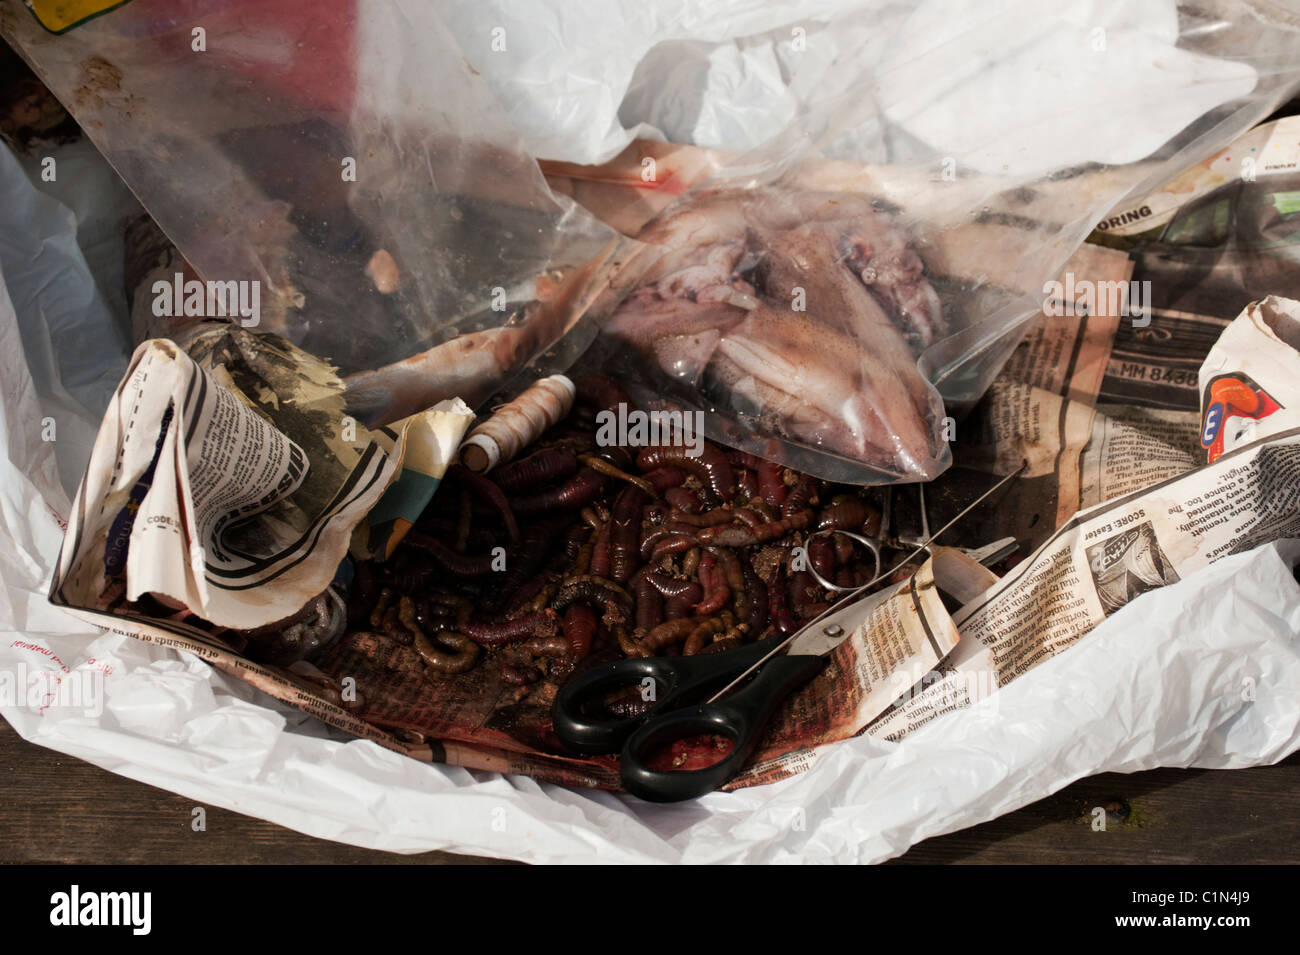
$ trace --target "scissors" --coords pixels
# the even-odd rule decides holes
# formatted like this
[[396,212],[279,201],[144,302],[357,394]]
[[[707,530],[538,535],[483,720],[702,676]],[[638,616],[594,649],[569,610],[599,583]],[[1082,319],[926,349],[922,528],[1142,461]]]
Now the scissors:
[[[988,497],[1021,473],[1023,466],[989,489],[890,571],[881,574],[845,596],[794,634],[774,636],[744,647],[713,654],[684,657],[628,658],[587,671],[566,682],[556,696],[552,720],[559,740],[573,752],[583,754],[620,753],[620,774],[626,791],[649,801],[669,802],[695,798],[714,791],[739,774],[754,751],[779,703],[821,671],[830,653],[862,625],[893,589],[861,596],[914,557]],[[730,740],[732,750],[715,764],[696,770],[668,771],[652,768],[647,758],[673,742],[705,734]],[[610,720],[592,712],[613,692],[640,686],[643,699],[654,704],[640,716]],[[691,703],[714,690],[704,703]]]

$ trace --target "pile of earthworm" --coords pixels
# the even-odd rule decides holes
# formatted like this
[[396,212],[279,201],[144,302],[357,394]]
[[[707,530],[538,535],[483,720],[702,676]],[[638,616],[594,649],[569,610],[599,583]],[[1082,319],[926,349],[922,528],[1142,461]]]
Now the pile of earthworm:
[[864,489],[833,486],[746,453],[730,452],[706,442],[697,457],[681,446],[625,447],[596,445],[595,415],[632,400],[608,379],[579,378],[574,411],[516,458],[484,475],[453,466],[428,509],[389,561],[358,563],[348,602],[349,630],[376,630],[417,651],[433,677],[493,665],[510,684],[561,683],[579,667],[618,658],[718,652],[777,633],[788,634],[826,609],[829,597],[799,558],[839,586],[860,586],[875,569],[868,554],[844,535],[814,533],[831,527],[875,536],[881,517]]

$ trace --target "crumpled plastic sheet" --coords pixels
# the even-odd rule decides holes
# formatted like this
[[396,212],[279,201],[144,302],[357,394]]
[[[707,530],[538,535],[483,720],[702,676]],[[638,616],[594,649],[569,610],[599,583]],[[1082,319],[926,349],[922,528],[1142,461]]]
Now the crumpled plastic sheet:
[[435,849],[538,862],[872,862],[894,857],[922,839],[993,819],[1098,771],[1132,772],[1159,766],[1231,768],[1276,762],[1300,746],[1300,592],[1291,568],[1300,560],[1300,542],[1288,541],[1224,559],[1196,575],[1133,601],[1070,649],[967,710],[939,717],[896,744],[862,737],[823,748],[809,772],[780,783],[663,807],[620,795],[539,784],[534,780],[419,763],[366,741],[350,740],[189,655],[95,629],[48,605],[45,595],[66,509],[50,445],[32,424],[40,409],[17,339],[17,318],[0,279],[0,524],[0,671],[21,688],[20,674],[113,668],[102,680],[102,706],[39,708],[22,699],[0,699],[0,712],[24,738],[136,780],[326,839],[405,854]]
[[493,89],[532,155],[577,163],[604,163],[638,136],[740,151],[759,147],[788,127],[811,91],[822,97],[845,83],[861,85],[892,128],[882,131],[874,122],[841,140],[841,152],[860,161],[909,161],[909,144],[919,143],[981,172],[1031,177],[1086,162],[1123,163],[1144,158],[1211,107],[1251,92],[1256,74],[1250,65],[1179,49],[1179,15],[1174,0],[1071,0],[1053,5],[1050,18],[1036,0],[992,0],[975,4],[944,0],[902,3],[891,0],[776,0],[757,5],[747,0],[636,0],[583,4],[552,0],[449,0],[439,11],[469,61]]

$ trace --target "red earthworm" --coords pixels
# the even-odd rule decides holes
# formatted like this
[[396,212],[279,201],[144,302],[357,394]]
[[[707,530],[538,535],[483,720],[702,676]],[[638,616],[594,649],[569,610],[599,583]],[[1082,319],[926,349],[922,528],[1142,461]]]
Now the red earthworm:
[[787,497],[782,506],[782,514],[786,517],[803,510],[815,503],[818,484],[816,479],[809,477],[803,477]]
[[706,552],[712,554],[717,560],[719,570],[725,580],[735,608],[737,619],[748,620],[751,610],[750,596],[746,587],[741,562],[734,552],[721,548],[707,548]]
[[700,543],[725,547],[743,547],[773,541],[808,526],[813,517],[813,512],[809,509],[784,518],[780,521],[753,527],[732,526],[704,528],[697,535]]
[[784,504],[789,492],[782,479],[782,469],[780,465],[774,462],[761,459],[755,469],[757,474],[759,489],[759,495],[766,504],[779,508]]
[[641,530],[642,508],[646,495],[637,485],[624,487],[615,500],[609,527],[609,547],[610,577],[618,583],[625,583],[636,569],[639,556],[639,541]]
[[754,454],[737,449],[731,449],[727,451],[727,459],[734,467],[755,468],[761,459]]
[[561,550],[563,560],[571,563],[575,559],[583,544],[590,537],[590,531],[588,527],[580,524],[572,526],[566,534]]
[[511,685],[522,686],[534,683],[541,679],[541,674],[539,670],[533,667],[507,663],[501,667],[500,674],[503,681]]
[[[528,651],[539,656],[558,657],[571,655],[571,645],[566,636],[558,634],[544,637],[536,637],[528,641],[525,645]],[[587,608],[569,608],[572,609],[585,609]]]
[[525,458],[505,464],[494,472],[495,481],[501,489],[513,493],[547,485],[574,473],[578,467],[578,461],[573,452],[567,449],[551,447],[539,450]]
[[697,655],[704,647],[708,639],[716,634],[724,633],[733,626],[734,620],[730,612],[725,611],[718,616],[705,619],[696,624],[690,631],[686,639],[682,652],[684,656],[690,656]]
[[821,591],[812,575],[806,571],[797,571],[789,576],[790,607],[795,617],[799,619],[807,619],[812,615],[809,611],[810,605],[820,597]]
[[645,698],[640,691],[640,687],[632,687],[625,691],[621,691],[612,698],[604,701],[604,709],[612,716],[627,719],[641,716],[654,706],[657,701]]
[[726,605],[732,596],[724,573],[718,566],[714,549],[708,549],[702,557],[699,572],[699,578],[705,594],[693,609],[698,615],[707,616],[716,613]]
[[495,648],[517,643],[535,636],[549,636],[555,633],[558,625],[555,611],[548,610],[496,623],[487,623],[470,621],[460,628],[462,633],[484,647]]
[[700,543],[695,536],[682,533],[673,533],[657,541],[651,553],[650,562],[657,563],[662,557],[686,551]]
[[865,523],[869,515],[867,506],[857,495],[838,495],[830,505],[820,511],[816,529],[856,530]]
[[703,505],[698,495],[694,490],[683,487],[671,487],[663,492],[663,499],[678,512],[689,514],[696,514],[702,509]]
[[546,583],[523,610],[529,613],[538,613],[545,609],[557,592],[562,579],[558,574],[548,570]]
[[836,568],[836,562],[833,544],[824,536],[810,538],[806,543],[806,550],[808,561],[812,568],[824,578],[829,579],[833,576]]
[[459,553],[464,553],[467,548],[472,522],[472,512],[471,495],[468,487],[462,486],[459,491],[459,507],[455,538],[455,550]]
[[641,647],[651,654],[656,654],[688,637],[691,632],[702,621],[697,617],[687,617],[668,621],[654,628],[639,641]]
[[587,375],[573,379],[577,402],[599,410],[617,411],[619,404],[625,405],[629,410],[634,410],[636,406],[627,392],[611,379],[603,376]]
[[854,543],[852,539],[840,534],[833,534],[829,535],[833,542],[836,558],[839,565],[846,565],[852,561],[854,556]]
[[796,631],[797,625],[790,611],[789,604],[789,595],[783,566],[778,565],[773,572],[771,578],[767,583],[769,606],[769,615],[774,625],[781,634],[787,635]]
[[666,598],[664,605],[664,616],[666,620],[678,619],[691,613],[692,608],[703,599],[703,587],[698,582],[690,581],[686,589],[677,595]]
[[731,523],[734,517],[734,512],[731,508],[719,507],[700,514],[690,514],[675,509],[669,512],[669,520],[694,527],[705,527],[721,525]]
[[607,625],[620,624],[626,621],[633,604],[632,596],[616,583],[600,576],[586,575],[578,577],[571,577],[562,584],[552,605],[556,611],[563,611],[575,603],[583,603],[605,612],[602,619]]
[[490,478],[472,471],[462,465],[454,464],[448,469],[448,473],[483,498],[492,508],[500,519],[511,542],[517,542],[520,536],[517,521],[507,498],[495,481]]
[[781,515],[779,509],[760,498],[749,501],[746,507],[761,517],[765,523],[771,523],[780,519]]
[[[748,626],[748,632],[760,638],[767,628],[769,620],[767,587],[748,561],[743,561],[741,567],[746,595],[748,600],[749,610],[742,622]],[[737,614],[740,614],[740,606],[737,602]]]
[[643,561],[649,561],[655,545],[661,540],[674,533],[673,529],[660,525],[644,529],[639,548],[639,552]]
[[753,528],[757,527],[765,523],[756,512],[747,507],[739,507],[734,510],[734,515],[736,520],[748,527]]
[[492,554],[478,555],[470,555],[458,554],[438,540],[411,528],[405,538],[405,542],[430,554],[434,560],[455,577],[470,578],[485,576],[493,571],[493,563],[495,559]]
[[725,455],[717,447],[706,442],[699,456],[692,456],[687,448],[680,446],[666,446],[648,447],[641,450],[637,459],[637,465],[643,472],[665,465],[677,466],[693,474],[706,484],[721,501],[730,501],[735,495],[735,479],[734,472]]
[[640,636],[657,626],[663,619],[663,599],[649,575],[655,572],[644,566],[636,575],[633,582],[633,591],[635,599],[635,635]]
[[658,496],[658,491],[651,483],[640,477],[629,474],[602,458],[594,455],[583,455],[578,458],[585,465],[609,477],[632,484],[641,489],[646,496],[653,498]]
[[605,476],[588,467],[584,467],[562,484],[551,489],[512,499],[513,512],[517,515],[529,515],[553,510],[579,508],[589,502],[601,488],[606,480]]
[[866,536],[874,538],[879,536],[881,529],[882,515],[880,510],[874,506],[866,503],[868,514],[867,518],[860,527],[862,533]]
[[602,525],[604,521],[592,506],[582,507],[580,514],[581,521],[587,526],[598,530]]
[[581,576],[588,573],[595,546],[596,534],[592,534],[589,538],[580,548],[574,560],[570,576]]
[[689,578],[695,577],[697,573],[702,552],[700,547],[696,546],[688,550],[683,556],[682,561],[681,568],[683,575]]
[[737,484],[739,489],[744,492],[745,500],[751,500],[758,497],[760,493],[759,484],[756,473],[746,468],[740,470],[737,475]]
[[642,477],[662,493],[670,489],[680,487],[688,477],[687,472],[680,468],[673,466],[664,466],[647,471]]
[[592,553],[589,572],[595,576],[605,578],[610,577],[611,560],[610,555],[610,524],[603,524],[594,534],[594,547]]

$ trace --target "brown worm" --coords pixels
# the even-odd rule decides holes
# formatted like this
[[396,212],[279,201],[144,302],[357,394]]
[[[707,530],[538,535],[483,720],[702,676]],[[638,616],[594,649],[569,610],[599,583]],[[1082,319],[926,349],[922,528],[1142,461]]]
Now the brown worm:
[[724,572],[719,568],[715,551],[710,547],[702,557],[699,572],[700,582],[703,588],[703,596],[694,608],[695,613],[701,616],[708,616],[718,612],[728,603],[732,596]]
[[735,512],[729,507],[720,507],[700,514],[691,514],[675,509],[669,512],[669,520],[676,523],[693,527],[708,527],[729,524],[734,520]]
[[605,476],[588,467],[584,467],[562,484],[554,488],[524,496],[514,497],[511,502],[514,513],[518,515],[529,515],[557,509],[569,509],[578,508],[590,502],[601,488],[606,480]]
[[440,541],[412,528],[407,533],[404,542],[426,552],[439,564],[456,577],[469,578],[485,576],[493,571],[494,558],[492,554],[480,555],[458,554]]
[[680,513],[695,514],[702,510],[703,504],[697,492],[689,488],[681,487],[670,487],[663,492],[663,497],[666,503]]
[[576,660],[581,660],[589,654],[594,640],[598,623],[595,613],[587,606],[575,603],[567,608],[561,622],[563,636],[567,641],[569,650]]
[[692,456],[687,448],[679,446],[659,446],[643,448],[637,457],[637,465],[643,472],[667,465],[678,467],[694,475],[707,485],[715,496],[722,502],[730,501],[735,495],[735,479],[734,472],[725,455],[717,447],[706,442],[700,455]]
[[658,541],[653,548],[649,559],[652,563],[656,563],[662,558],[673,554],[685,552],[699,543],[696,537],[682,533],[673,533]]
[[609,527],[609,542],[610,578],[619,583],[624,583],[631,577],[639,561],[639,540],[641,533],[642,507],[647,495],[637,486],[628,486],[621,491],[615,501]]
[[772,578],[767,583],[769,606],[769,615],[775,627],[782,635],[792,634],[797,628],[796,622],[790,611],[788,587],[783,566],[778,564],[773,573]]
[[594,537],[594,547],[592,553],[590,565],[590,573],[595,576],[606,578],[611,577],[610,525],[606,523],[596,530]]
[[759,495],[766,504],[779,509],[784,504],[789,492],[782,479],[782,469],[780,465],[774,462],[761,459],[755,469],[757,474],[759,485]]
[[502,466],[493,473],[496,483],[504,491],[514,493],[546,485],[571,475],[578,469],[578,460],[571,450],[561,448],[544,448],[524,458]]
[[687,478],[687,472],[677,467],[669,465],[653,469],[645,473],[643,477],[661,493],[681,486]]
[[452,674],[464,672],[473,667],[478,658],[480,651],[479,645],[464,635],[454,631],[439,631],[432,640],[422,632],[416,634],[414,640],[414,648],[426,666],[437,673]]
[[535,636],[549,636],[556,632],[558,625],[555,611],[548,609],[539,613],[531,614],[499,622],[483,622],[469,621],[460,628],[461,632],[483,647],[495,648],[521,642]]
[[440,673],[449,674],[464,672],[472,667],[477,660],[480,652],[480,647],[463,634],[452,631],[440,631],[436,636],[436,643],[425,634],[416,619],[415,605],[411,598],[404,596],[399,601],[398,620],[413,636],[414,648],[428,668]]
[[701,544],[712,544],[724,547],[744,547],[776,540],[792,532],[806,528],[813,519],[813,510],[807,509],[786,517],[779,521],[754,527],[735,526],[711,527],[702,529],[697,536]]
[[732,628],[734,620],[730,612],[725,611],[720,615],[706,619],[697,624],[690,632],[687,637],[682,651],[684,656],[690,656],[697,655],[704,647],[709,638],[717,634],[723,633]]
[[507,498],[495,481],[490,478],[472,471],[462,465],[454,464],[448,470],[448,474],[477,494],[495,511],[502,523],[511,542],[517,542],[520,536],[519,529],[514,513]]
[[743,621],[748,620],[751,610],[750,596],[746,587],[740,559],[734,552],[721,548],[709,548],[708,551],[717,559],[719,571],[731,595],[737,618]]
[[818,481],[810,477],[803,477],[786,498],[782,505],[782,514],[787,517],[804,510],[816,502],[817,496]]
[[856,495],[838,495],[827,508],[821,510],[817,523],[817,530],[835,529],[840,530],[856,530],[862,528],[870,515],[870,507]]
[[555,611],[562,612],[575,603],[583,603],[603,611],[603,621],[609,626],[626,622],[633,605],[632,597],[627,591],[611,580],[597,576],[587,575],[568,579],[561,586],[552,604]]
[[640,646],[651,655],[658,654],[668,647],[680,642],[688,637],[701,620],[697,617],[688,617],[667,621],[654,628],[641,639]]
[[593,455],[582,455],[578,459],[588,467],[607,476],[636,486],[648,497],[654,498],[658,496],[658,491],[653,484],[643,478],[629,474],[603,459]]

